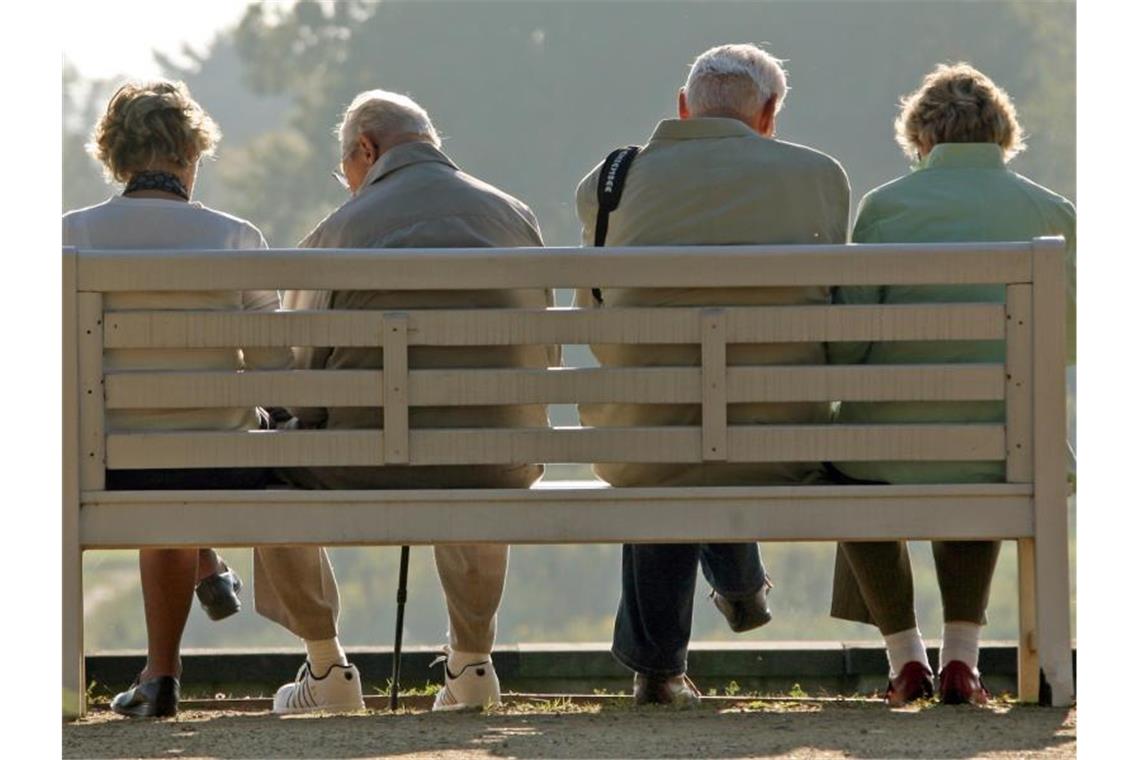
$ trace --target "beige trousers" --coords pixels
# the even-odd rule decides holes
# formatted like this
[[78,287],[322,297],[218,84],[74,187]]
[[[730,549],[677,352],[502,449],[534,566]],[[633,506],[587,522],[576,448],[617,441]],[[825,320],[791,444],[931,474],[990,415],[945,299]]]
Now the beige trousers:
[[[257,612],[306,640],[328,639],[338,635],[339,596],[333,569],[325,550],[320,547],[267,547],[255,551],[255,605]],[[508,545],[480,544],[476,545],[442,545],[434,547],[436,565],[445,597],[449,620],[449,644],[454,651],[474,653],[491,653],[495,639],[497,612],[505,584],[509,549]],[[320,468],[282,473],[292,483],[307,488],[492,487],[527,487],[543,474],[540,466],[514,467],[425,467],[411,469],[393,477],[394,468]]]
[[[320,547],[263,547],[254,551],[255,607],[259,614],[281,625],[302,639],[311,640],[329,639],[338,635],[339,595],[332,566],[325,550]],[[436,566],[445,595],[449,619],[449,643],[453,650],[472,653],[490,653],[495,639],[497,611],[505,584],[509,547],[505,545],[447,545],[434,547]]]

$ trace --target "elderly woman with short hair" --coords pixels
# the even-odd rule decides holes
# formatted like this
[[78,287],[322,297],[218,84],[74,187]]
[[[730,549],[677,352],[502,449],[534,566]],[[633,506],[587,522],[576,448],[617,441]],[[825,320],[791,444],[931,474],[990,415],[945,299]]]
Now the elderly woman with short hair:
[[[95,129],[89,151],[103,165],[107,179],[125,185],[123,193],[104,202],[63,215],[63,244],[83,248],[149,249],[245,249],[266,247],[265,239],[254,225],[190,201],[201,156],[211,155],[220,138],[218,127],[180,82],[126,83],[115,92]],[[211,549],[144,549],[139,552],[148,644],[147,664],[133,686],[113,699],[112,708],[119,713],[136,716],[170,715],[177,711],[180,669],[180,642],[195,591],[211,619],[221,619],[239,611],[240,580]],[[126,350],[106,350],[104,360],[107,371],[156,370],[235,370],[244,364],[267,368],[287,367],[292,361],[289,349]],[[230,408],[108,411],[106,418],[107,431],[202,430],[240,430],[260,427],[255,408]],[[219,469],[184,469],[180,470],[108,470],[105,476],[107,490],[251,488],[265,485],[266,472]],[[107,294],[105,309],[274,309],[279,306],[276,291],[187,293],[136,292]]]
[[[915,166],[913,171],[868,193],[861,202],[852,238],[858,243],[1026,240],[1041,235],[1063,235],[1067,241],[1071,280],[1075,233],[1075,209],[1068,200],[1012,171],[1006,164],[1025,147],[1016,111],[1008,95],[981,72],[967,64],[940,65],[905,99],[895,124],[897,141]],[[832,611],[834,617],[877,625],[885,639],[890,669],[886,699],[895,706],[934,694],[933,672],[915,619],[913,582],[906,542],[841,542],[838,553]],[[943,703],[984,703],[989,697],[977,668],[980,636],[1000,545],[997,541],[933,541],[933,552],[943,605],[943,640],[939,673],[939,695]],[[828,359],[835,363],[900,364],[934,362],[1003,362],[1005,346],[1001,341],[831,344]],[[1003,482],[1006,476],[1003,462],[853,462],[834,462],[841,480],[869,483],[944,483]],[[1004,422],[1004,404],[999,402],[843,402],[837,415],[840,423]],[[999,285],[840,287],[835,292],[836,303],[1004,302],[1004,287]]]

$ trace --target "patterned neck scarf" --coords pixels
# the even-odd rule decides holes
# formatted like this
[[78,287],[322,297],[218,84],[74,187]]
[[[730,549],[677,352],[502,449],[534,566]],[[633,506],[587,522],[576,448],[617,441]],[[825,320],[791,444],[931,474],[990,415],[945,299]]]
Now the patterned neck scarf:
[[136,174],[131,178],[123,192],[123,195],[142,190],[158,190],[171,193],[189,201],[189,194],[182,182],[175,175],[162,171],[143,171]]

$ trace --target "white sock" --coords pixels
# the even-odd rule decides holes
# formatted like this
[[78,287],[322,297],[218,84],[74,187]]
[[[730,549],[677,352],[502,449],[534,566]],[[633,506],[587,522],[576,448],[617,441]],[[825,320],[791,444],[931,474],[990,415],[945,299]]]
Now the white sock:
[[491,659],[489,654],[483,653],[470,653],[454,651],[449,651],[448,655],[447,664],[448,671],[454,676],[458,676],[464,668],[470,665],[478,663],[486,663]]
[[884,636],[890,669],[890,678],[896,677],[907,662],[914,661],[920,662],[929,669],[930,665],[919,629],[917,627]]
[[940,671],[950,662],[954,660],[962,661],[970,668],[976,670],[978,666],[981,625],[967,622],[945,622],[943,626],[942,641],[942,647],[940,651]]
[[347,665],[346,655],[337,637],[321,640],[304,640],[312,673],[316,676],[323,676],[334,664]]

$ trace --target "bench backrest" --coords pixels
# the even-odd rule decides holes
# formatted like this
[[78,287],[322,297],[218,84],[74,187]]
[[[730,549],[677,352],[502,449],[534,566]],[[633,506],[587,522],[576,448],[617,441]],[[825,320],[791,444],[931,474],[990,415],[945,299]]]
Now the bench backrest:
[[[1064,481],[1064,301],[1061,240],[1045,238],[1030,242],[950,244],[611,248],[602,255],[588,249],[157,251],[64,251],[65,381],[73,382],[72,408],[81,492],[103,490],[105,469],[339,465],[642,462],[881,460],[1005,460],[1009,482],[1029,483],[1044,464]],[[989,284],[1006,286],[1005,303],[681,307],[580,309],[447,309],[254,313],[218,311],[104,311],[104,295],[117,292],[274,289],[331,290],[476,290],[511,288],[831,286],[835,285]],[[408,427],[409,406],[582,403],[594,402],[687,403],[703,407],[700,427],[415,430]],[[700,367],[408,370],[408,346],[599,344],[700,344]],[[1007,347],[1005,364],[948,364],[881,366],[726,366],[726,344],[854,340],[1003,340]],[[383,348],[384,370],[233,372],[103,372],[104,349],[211,348],[236,346],[373,346]],[[104,431],[105,410],[255,406],[383,406],[384,430],[114,433]],[[727,425],[727,403],[833,401],[1006,400],[1005,424],[815,425]]]

